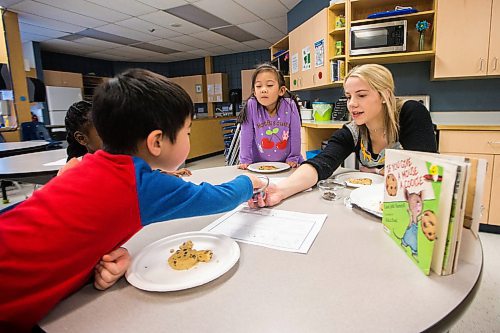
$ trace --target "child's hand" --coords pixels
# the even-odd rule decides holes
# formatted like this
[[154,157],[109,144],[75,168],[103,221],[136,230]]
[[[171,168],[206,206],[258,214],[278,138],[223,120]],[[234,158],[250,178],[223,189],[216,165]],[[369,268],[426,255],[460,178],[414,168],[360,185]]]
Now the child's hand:
[[298,167],[298,163],[296,162],[290,161],[285,162],[289,165],[290,165],[291,168],[295,168]]
[[104,290],[110,287],[120,278],[124,275],[130,264],[131,258],[127,250],[127,249],[121,247],[103,256],[101,260],[96,266],[94,270],[94,287],[99,290]]
[[384,175],[384,168],[380,169],[376,168],[369,168],[362,165],[360,167],[360,171],[363,172],[373,173],[381,175]]
[[239,169],[247,170],[246,169],[248,168],[249,164],[240,164],[236,167]]
[[180,169],[175,171],[169,171],[158,169],[161,173],[171,175],[178,177],[187,176],[191,176],[192,174],[192,173],[189,169],[183,168]]
[[80,159],[73,157],[58,171],[57,176],[62,175],[63,173],[77,165],[80,161]]

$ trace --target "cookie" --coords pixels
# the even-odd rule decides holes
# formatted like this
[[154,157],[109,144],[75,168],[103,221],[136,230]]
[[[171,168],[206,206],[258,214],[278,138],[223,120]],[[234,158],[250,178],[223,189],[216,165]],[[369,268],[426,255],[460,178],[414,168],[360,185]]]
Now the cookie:
[[206,250],[202,251],[195,251],[197,256],[198,261],[203,262],[207,262],[211,260],[213,255],[212,251],[210,250]]
[[436,230],[437,218],[433,211],[429,210],[427,210],[422,214],[421,221],[421,227],[423,232],[425,236],[428,240],[432,241],[436,239]]
[[388,174],[386,178],[386,180],[385,184],[386,190],[389,196],[396,196],[397,192],[398,185],[396,177],[392,174]]
[[179,249],[174,252],[171,249],[170,253],[172,253],[168,259],[169,266],[176,270],[187,270],[195,266],[199,262],[208,262],[212,259],[213,253],[211,250],[201,250],[199,251],[193,248],[193,244],[190,239],[179,246]]
[[372,179],[368,178],[350,178],[346,181],[352,184],[363,185],[371,185],[372,183]]

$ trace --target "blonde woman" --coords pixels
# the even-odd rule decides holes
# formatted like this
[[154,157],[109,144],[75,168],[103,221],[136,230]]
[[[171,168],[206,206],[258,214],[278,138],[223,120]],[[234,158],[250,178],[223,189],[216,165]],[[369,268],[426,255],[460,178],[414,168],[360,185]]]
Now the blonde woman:
[[403,103],[396,102],[394,91],[394,82],[391,72],[383,66],[376,64],[365,64],[353,68],[346,77],[344,83],[344,89],[348,102],[348,107],[352,120],[333,134],[324,150],[314,158],[306,161],[290,176],[276,185],[268,188],[265,201],[260,199],[257,206],[272,206],[292,195],[313,186],[320,180],[328,178],[353,151],[360,164],[361,171],[383,174],[386,148],[403,149],[430,152],[437,152],[437,146],[432,121],[428,110],[419,102],[410,100]]

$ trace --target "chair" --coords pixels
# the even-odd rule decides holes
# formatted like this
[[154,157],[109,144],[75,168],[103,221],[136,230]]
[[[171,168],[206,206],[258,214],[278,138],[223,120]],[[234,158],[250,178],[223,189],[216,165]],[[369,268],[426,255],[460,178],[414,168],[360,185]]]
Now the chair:
[[238,120],[234,119],[229,119],[227,120],[223,120],[220,122],[221,126],[225,149],[224,150],[224,155],[227,159],[227,155],[237,127],[236,125]]
[[61,142],[52,139],[47,129],[43,123],[39,122],[25,122],[21,124],[21,141],[41,140],[45,140],[49,142],[47,150],[58,149],[62,148]]

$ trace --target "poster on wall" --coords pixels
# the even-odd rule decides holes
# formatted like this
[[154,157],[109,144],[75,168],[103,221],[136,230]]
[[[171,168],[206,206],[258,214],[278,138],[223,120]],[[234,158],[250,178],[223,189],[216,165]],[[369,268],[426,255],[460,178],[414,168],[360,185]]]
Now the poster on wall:
[[298,57],[298,53],[294,53],[291,58],[291,73],[297,73],[299,70],[299,64]]
[[303,59],[302,66],[302,71],[306,71],[310,69],[311,69],[311,62],[310,47],[309,45],[302,49],[302,61]]
[[314,43],[315,53],[315,67],[323,67],[324,65],[324,50],[325,48],[324,39],[322,39]]

